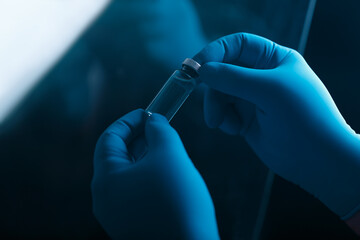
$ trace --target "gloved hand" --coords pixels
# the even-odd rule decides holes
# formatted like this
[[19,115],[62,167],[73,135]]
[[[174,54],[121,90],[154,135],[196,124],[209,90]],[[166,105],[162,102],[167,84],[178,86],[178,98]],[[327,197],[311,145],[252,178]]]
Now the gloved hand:
[[145,112],[140,109],[129,113],[107,128],[98,141],[95,152],[94,161],[94,174],[92,184],[93,210],[96,217],[108,234],[115,239],[219,239],[213,203],[204,181],[188,156],[178,135],[163,116],[154,114],[146,120]]
[[341,115],[327,90],[320,80],[307,64],[301,55],[293,50],[276,44],[266,39],[252,34],[241,33],[224,37],[210,44],[193,58],[203,65],[200,70],[200,80],[208,86],[204,104],[205,120],[210,127],[219,128],[226,133],[242,135],[258,156],[269,168],[282,177],[296,184],[317,197],[333,211],[345,219],[349,217],[359,209],[360,199],[360,138],[348,125]]

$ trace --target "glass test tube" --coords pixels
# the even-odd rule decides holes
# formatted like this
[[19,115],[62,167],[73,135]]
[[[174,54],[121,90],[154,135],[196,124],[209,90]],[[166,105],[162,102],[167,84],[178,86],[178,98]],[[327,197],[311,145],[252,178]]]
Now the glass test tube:
[[202,66],[192,59],[186,58],[183,63],[181,70],[176,70],[167,81],[145,111],[150,115],[153,113],[158,113],[166,117],[169,122],[180,108],[197,85],[198,70]]

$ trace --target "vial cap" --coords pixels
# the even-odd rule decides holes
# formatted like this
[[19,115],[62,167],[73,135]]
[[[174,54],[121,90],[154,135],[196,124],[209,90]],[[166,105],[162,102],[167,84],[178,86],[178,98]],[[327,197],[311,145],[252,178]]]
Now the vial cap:
[[196,72],[198,75],[198,70],[200,69],[201,65],[197,62],[194,60],[190,58],[187,58],[183,61],[182,66],[186,66],[190,68]]

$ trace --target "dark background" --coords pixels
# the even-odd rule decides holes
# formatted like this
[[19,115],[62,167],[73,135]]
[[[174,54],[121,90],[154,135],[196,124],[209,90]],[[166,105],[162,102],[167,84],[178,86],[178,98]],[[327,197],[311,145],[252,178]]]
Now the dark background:
[[[86,34],[82,40],[77,42],[66,57],[47,75],[45,79],[27,98],[7,124],[7,129],[0,137],[0,153],[2,166],[0,170],[1,202],[0,209],[0,234],[1,238],[101,239],[107,237],[92,215],[89,186],[92,173],[92,152],[96,139],[106,126],[121,115],[138,107],[145,107],[170,73],[150,61],[139,43],[136,55],[130,50],[115,60],[122,68],[115,67],[114,60],[101,60],[106,69],[97,68],[97,60],[93,56],[112,54],[102,50],[102,46],[87,41],[91,36]],[[249,237],[254,221],[253,216],[261,196],[258,186],[262,186],[267,170],[256,158],[241,139],[225,136],[218,131],[205,129],[200,110],[193,111],[192,105],[201,105],[201,92],[191,97],[172,124],[179,132],[192,158],[207,182],[214,200],[221,234],[224,239],[238,239]],[[360,4],[355,1],[344,0],[340,2],[318,1],[309,38],[305,57],[309,64],[326,85],[345,118],[355,131],[360,132],[360,98],[357,92],[360,87],[358,72],[358,60],[360,33],[360,18],[358,12]],[[297,187],[276,176],[262,238],[265,239],[356,239],[347,226],[315,199]],[[93,66],[94,76],[108,80],[103,84],[90,80],[84,83],[89,65]],[[209,134],[218,140],[197,147],[192,142],[203,142]],[[222,27],[209,15],[207,19],[213,19],[207,32],[216,32],[216,27]],[[218,148],[217,156],[220,161],[210,161],[211,147]],[[242,152],[241,163],[234,164],[234,150]],[[132,96],[121,94],[129,89],[137,89],[137,94]],[[195,140],[192,131],[186,129],[189,125],[196,130],[199,136]],[[94,92],[85,90],[92,86],[104,91]],[[142,71],[138,71],[134,62],[143,66]],[[115,81],[125,76],[129,80],[125,82]],[[248,1],[250,8],[256,10],[257,6]],[[203,15],[212,11],[202,7]],[[245,195],[235,189],[243,189],[249,195]],[[209,34],[210,39],[217,38],[216,34]],[[151,82],[141,81],[141,79],[155,79]],[[269,6],[275,10],[281,6]],[[251,178],[254,172],[259,178]],[[232,142],[224,146],[223,141]],[[223,30],[231,32],[231,28]],[[198,5],[203,3],[199,0]]]

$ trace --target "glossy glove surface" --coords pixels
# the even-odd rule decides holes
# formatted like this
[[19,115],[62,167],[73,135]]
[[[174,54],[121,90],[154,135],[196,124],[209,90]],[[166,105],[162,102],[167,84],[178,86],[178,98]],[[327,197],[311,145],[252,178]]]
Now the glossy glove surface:
[[208,86],[204,104],[205,120],[210,127],[218,128],[229,134],[242,135],[263,162],[277,174],[298,185],[317,197],[338,215],[347,218],[357,210],[360,202],[360,138],[347,124],[341,115],[326,88],[299,53],[291,49],[276,44],[271,41],[252,34],[240,33],[224,37],[210,44],[193,58],[203,65],[200,71],[200,80]]
[[94,175],[92,183],[93,209],[95,216],[108,234],[115,239],[219,239],[213,203],[204,181],[188,156],[176,131],[172,128],[164,117],[154,114],[150,117],[146,117],[144,111],[140,109],[129,113],[108,127],[98,141],[95,152],[94,163]]

